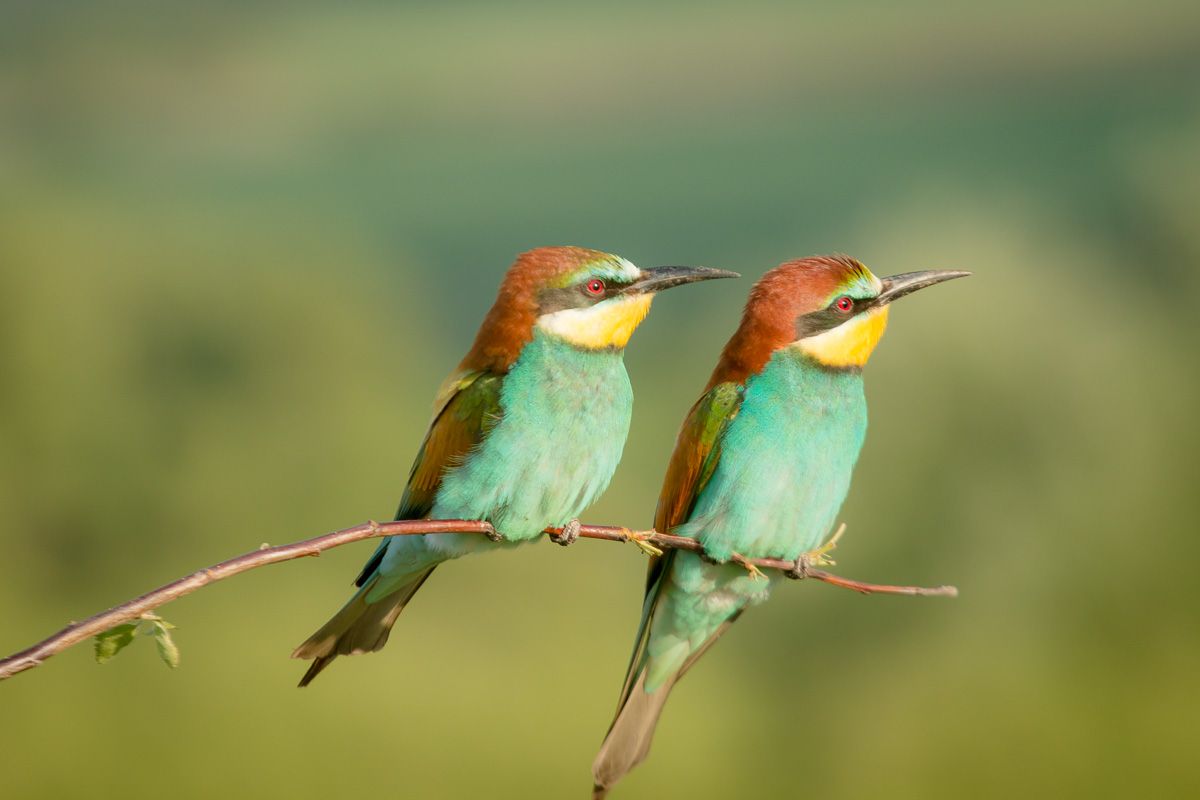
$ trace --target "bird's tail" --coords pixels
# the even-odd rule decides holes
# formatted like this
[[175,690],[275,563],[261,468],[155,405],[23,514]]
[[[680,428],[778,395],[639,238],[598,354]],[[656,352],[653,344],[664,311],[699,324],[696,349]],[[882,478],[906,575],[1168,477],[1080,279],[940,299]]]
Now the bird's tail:
[[678,666],[664,677],[660,674],[653,676],[651,689],[647,691],[647,679],[651,671],[649,643],[654,627],[654,617],[666,588],[666,576],[671,570],[671,558],[668,554],[648,592],[634,648],[615,717],[592,765],[593,800],[604,798],[613,785],[647,757],[657,724],[669,695],[674,686],[690,668],[741,614],[740,610],[716,625],[700,646],[679,657]]
[[647,757],[655,729],[669,694],[682,673],[677,673],[652,692],[645,692],[646,669],[644,665],[637,674],[617,712],[609,731],[592,765],[593,784],[593,800],[601,800],[616,782]]
[[392,628],[401,612],[435,568],[436,564],[413,575],[389,594],[373,602],[368,602],[368,596],[382,577],[378,572],[365,581],[348,603],[315,633],[293,651],[292,658],[314,659],[298,685],[302,687],[306,686],[339,655],[353,655],[377,651],[386,644]]
[[736,615],[723,624],[696,650],[691,654],[679,669],[651,691],[646,691],[647,664],[644,659],[640,669],[626,678],[627,691],[623,696],[612,724],[592,765],[593,785],[593,800],[602,800],[616,782],[644,760],[648,755],[656,727],[671,690],[687,671],[725,631],[737,619]]

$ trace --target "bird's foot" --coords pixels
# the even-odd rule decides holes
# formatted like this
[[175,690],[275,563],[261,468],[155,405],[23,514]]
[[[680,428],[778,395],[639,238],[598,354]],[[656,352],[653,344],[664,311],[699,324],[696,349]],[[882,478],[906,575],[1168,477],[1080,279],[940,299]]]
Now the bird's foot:
[[816,567],[833,566],[837,563],[827,555],[835,549],[847,526],[842,522],[831,537],[821,546],[799,556],[791,568],[783,573],[789,578],[799,580],[809,577],[811,569]]
[[622,531],[626,541],[634,543],[643,553],[649,556],[659,556],[663,555],[663,550],[653,544],[652,539],[654,531],[639,532],[626,529]]
[[747,571],[752,580],[766,579],[767,577],[757,565],[750,561],[742,559],[740,563]]
[[579,536],[582,526],[577,518],[569,521],[562,528],[559,533],[549,535],[550,540],[556,544],[566,547],[576,542]]
[[837,547],[838,542],[846,530],[846,525],[842,522],[835,532],[824,544],[817,548],[803,555],[808,558],[810,568],[811,567],[835,566],[836,562],[827,555]]
[[484,534],[489,540],[495,543],[501,543],[506,541],[505,537],[499,532],[489,523],[487,529],[485,529]]
[[721,560],[709,554],[707,550],[701,549],[695,553],[701,561],[709,565],[716,566],[720,566],[728,563],[727,560]]

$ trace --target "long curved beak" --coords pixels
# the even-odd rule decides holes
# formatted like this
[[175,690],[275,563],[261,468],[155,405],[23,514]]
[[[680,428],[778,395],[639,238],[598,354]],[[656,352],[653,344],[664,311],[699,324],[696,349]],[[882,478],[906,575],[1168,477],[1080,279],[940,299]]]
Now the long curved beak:
[[882,279],[883,291],[874,299],[873,304],[881,306],[919,290],[942,282],[971,275],[969,271],[943,270],[930,270],[899,274]]
[[737,272],[704,267],[664,266],[652,268],[643,269],[638,280],[622,289],[621,294],[637,294],[657,292],[674,287],[695,282],[721,278],[734,278],[741,277]]

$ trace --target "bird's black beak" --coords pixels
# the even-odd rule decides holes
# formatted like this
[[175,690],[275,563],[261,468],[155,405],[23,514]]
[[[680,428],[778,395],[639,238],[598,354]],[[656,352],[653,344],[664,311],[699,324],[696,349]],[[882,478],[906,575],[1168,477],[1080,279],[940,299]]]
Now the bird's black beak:
[[642,269],[639,279],[621,289],[621,294],[637,294],[658,292],[670,288],[690,283],[712,279],[741,277],[738,273],[725,270],[703,267],[666,266]]
[[918,290],[946,281],[971,275],[968,271],[942,270],[930,270],[900,274],[882,279],[883,291],[873,300],[873,305],[882,306]]

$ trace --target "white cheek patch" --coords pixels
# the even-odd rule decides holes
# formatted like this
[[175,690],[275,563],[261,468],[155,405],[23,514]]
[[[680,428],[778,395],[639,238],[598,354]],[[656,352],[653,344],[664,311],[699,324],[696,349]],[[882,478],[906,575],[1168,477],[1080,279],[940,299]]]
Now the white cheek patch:
[[590,314],[599,306],[595,306],[587,308],[574,308],[561,310],[540,316],[537,322],[538,327],[548,332],[565,338],[570,333],[584,330],[590,325],[595,323]]

